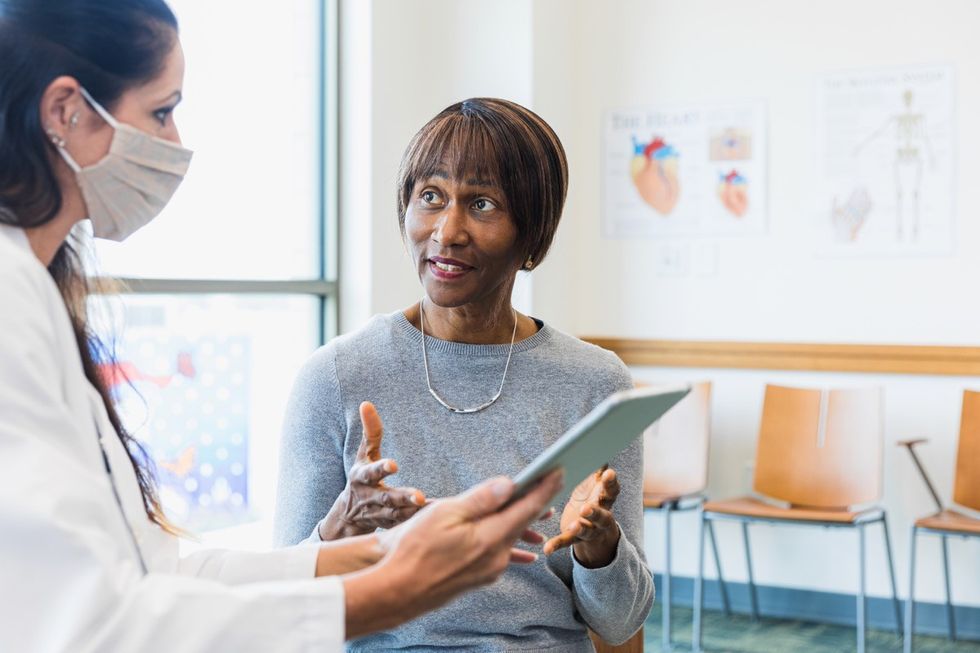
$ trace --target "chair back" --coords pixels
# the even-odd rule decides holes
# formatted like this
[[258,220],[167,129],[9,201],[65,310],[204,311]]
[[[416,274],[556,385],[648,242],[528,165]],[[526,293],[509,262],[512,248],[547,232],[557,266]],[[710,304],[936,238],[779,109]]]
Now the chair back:
[[827,509],[840,509],[877,500],[881,492],[883,431],[882,395],[879,388],[826,390],[793,388],[770,385],[766,388],[756,459],[753,489],[758,493],[799,506]]
[[684,496],[701,492],[707,485],[710,426],[711,382],[694,383],[690,393],[644,432],[644,466],[643,489],[645,495]]
[[980,510],[980,392],[964,391],[963,400],[953,498],[954,503],[976,510]]

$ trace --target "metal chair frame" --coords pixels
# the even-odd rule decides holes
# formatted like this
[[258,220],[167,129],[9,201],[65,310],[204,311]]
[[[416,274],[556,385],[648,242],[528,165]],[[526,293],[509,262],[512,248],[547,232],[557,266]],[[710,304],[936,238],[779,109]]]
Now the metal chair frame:
[[[917,535],[921,533],[935,535],[941,537],[948,639],[952,641],[957,640],[954,607],[952,601],[949,562],[948,537],[962,537],[963,539],[978,538],[980,534],[916,526],[914,522],[910,529],[909,591],[905,606],[903,653],[912,653],[914,634],[914,592],[917,546]],[[914,448],[920,441],[912,440],[900,442],[899,445],[906,447],[928,490],[938,511],[942,512],[945,508]]]
[[[663,651],[672,651],[671,622],[671,591],[672,561],[671,517],[672,513],[685,511],[696,510],[700,512],[705,500],[705,496],[700,494],[664,502],[659,508],[647,509],[652,512],[662,514],[664,519],[664,546],[665,558],[664,571],[662,575],[662,641],[661,646]],[[708,534],[716,566],[719,571],[719,578],[722,601],[725,613],[730,616],[731,612],[729,597],[726,586],[720,572],[720,559],[713,529],[708,523]]]
[[[884,536],[896,623],[896,631],[901,635],[903,626],[897,592],[896,580],[886,514],[884,510],[872,511],[867,517],[859,518],[853,522],[837,522],[768,518],[704,511],[702,506],[700,510],[700,521],[698,551],[698,571],[695,582],[694,595],[694,614],[692,628],[692,651],[702,652],[703,569],[704,565],[704,532],[706,527],[710,530],[712,521],[733,521],[741,524],[748,575],[752,618],[759,619],[758,599],[752,566],[748,528],[749,522],[766,523],[772,525],[794,525],[829,528],[857,528],[859,540],[859,589],[856,602],[856,636],[858,653],[864,653],[866,649],[866,547],[865,527],[872,524],[881,523]],[[720,564],[716,554],[716,562],[720,581],[722,577]]]
[[910,549],[909,594],[905,604],[904,644],[903,649],[904,653],[911,653],[913,648],[914,626],[914,594],[916,551],[917,537],[919,533],[936,535],[941,538],[945,587],[948,639],[955,642],[957,638],[955,623],[954,607],[952,602],[949,563],[948,538],[953,537],[962,537],[963,539],[980,538],[980,534],[967,533],[920,527],[913,525],[910,529]]

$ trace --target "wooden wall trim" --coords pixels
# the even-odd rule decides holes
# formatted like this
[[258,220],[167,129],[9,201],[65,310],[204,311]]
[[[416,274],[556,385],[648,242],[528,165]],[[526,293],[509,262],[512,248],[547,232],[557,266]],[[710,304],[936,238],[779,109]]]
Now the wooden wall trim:
[[656,340],[597,337],[586,337],[585,340],[617,353],[627,364],[667,367],[724,368],[912,374],[968,376],[980,375],[980,347],[836,344],[820,344]]

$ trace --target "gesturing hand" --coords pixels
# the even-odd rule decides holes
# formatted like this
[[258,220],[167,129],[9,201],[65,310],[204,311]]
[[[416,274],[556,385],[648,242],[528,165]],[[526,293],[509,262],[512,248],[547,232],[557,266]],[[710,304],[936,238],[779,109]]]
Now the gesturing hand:
[[379,565],[344,578],[348,639],[392,627],[443,604],[464,591],[490,583],[497,579],[511,562],[530,563],[537,557],[532,553],[512,548],[518,539],[534,543],[542,540],[528,527],[561,487],[561,474],[554,471],[522,498],[503,508],[514,490],[514,482],[505,478],[497,478],[483,483],[460,495],[435,502],[407,523],[377,535],[378,546],[385,554]]
[[381,444],[383,433],[383,424],[374,405],[369,402],[360,404],[360,416],[363,432],[355,463],[348,472],[348,483],[318,527],[320,538],[325,541],[372,532],[378,528],[390,528],[406,520],[416,513],[427,502],[424,494],[416,488],[390,488],[383,479],[398,471],[398,465],[394,460],[381,458]]
[[614,558],[620,535],[619,526],[612,513],[612,507],[619,493],[620,487],[615,471],[605,466],[584,480],[573,492],[563,511],[560,522],[562,532],[545,543],[544,552],[549,555],[562,548],[573,546],[574,555],[583,566],[594,568],[605,566]]

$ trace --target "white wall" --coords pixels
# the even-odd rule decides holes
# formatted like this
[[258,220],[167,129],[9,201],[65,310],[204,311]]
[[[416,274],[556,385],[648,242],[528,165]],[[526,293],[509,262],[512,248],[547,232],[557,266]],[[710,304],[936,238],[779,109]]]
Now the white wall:
[[[397,223],[395,183],[400,158],[411,137],[430,119],[450,104],[469,97],[494,96],[530,104],[531,4],[521,0],[344,0],[341,5],[342,36],[341,75],[341,194],[341,302],[341,331],[353,330],[373,314],[401,309],[418,300],[422,291],[401,240]],[[526,278],[517,292],[528,294]]]
[[[980,126],[980,75],[973,74],[980,52],[971,28],[980,18],[980,6],[969,0],[929,2],[883,0],[807,2],[800,0],[749,0],[735,3],[718,0],[620,0],[612,3],[578,2],[575,67],[578,83],[571,104],[575,113],[572,182],[577,188],[564,227],[583,230],[577,260],[592,263],[575,268],[576,286],[589,308],[561,318],[576,332],[646,337],[788,341],[955,344],[976,342],[980,329],[980,306],[970,300],[968,280],[980,278],[980,223],[971,219],[980,207],[980,187],[972,181],[980,167]],[[948,258],[902,258],[867,260],[828,260],[814,256],[809,179],[813,168],[816,75],[827,71],[918,63],[951,63],[957,66],[958,131],[956,255]],[[766,100],[769,112],[769,237],[719,240],[718,278],[658,278],[654,253],[663,241],[599,239],[600,116],[603,109],[733,98]]]
[[[534,315],[575,334],[655,338],[971,344],[980,336],[980,309],[971,301],[970,280],[980,276],[980,225],[971,219],[980,209],[980,186],[972,182],[980,167],[980,127],[980,75],[972,75],[980,50],[972,34],[980,9],[972,0],[825,2],[794,0],[618,0],[604,3],[590,0],[345,0],[342,103],[342,331],[351,330],[375,312],[396,310],[416,300],[420,289],[400,242],[394,210],[394,178],[402,150],[417,129],[446,105],[469,96],[496,95],[526,104],[550,122],[565,144],[571,166],[570,196],[554,250],[521,290]],[[818,260],[809,241],[807,175],[813,164],[814,76],[825,71],[914,63],[956,64],[958,135],[957,249],[953,257],[881,260]],[[719,273],[714,279],[658,278],[652,256],[661,241],[600,239],[600,112],[612,107],[740,98],[764,98],[769,108],[769,234],[762,238],[717,240]],[[746,464],[752,457],[765,382],[821,386],[875,383],[886,387],[887,419],[884,501],[890,515],[900,589],[907,585],[907,528],[912,517],[929,511],[928,498],[909,462],[892,444],[896,439],[925,434],[933,439],[921,452],[943,497],[949,498],[961,389],[980,382],[973,378],[886,376],[733,371],[637,369],[639,378],[712,379],[715,387],[711,493],[719,498],[748,490]],[[854,534],[759,527],[753,537],[757,581],[766,584],[849,592],[856,588]],[[980,569],[974,544],[953,543],[955,601],[980,606]],[[923,543],[917,595],[924,600],[940,601],[938,548]],[[733,579],[745,578],[740,537],[724,524],[719,528],[724,566]],[[678,521],[676,571],[687,576],[694,572],[694,526]],[[869,588],[874,595],[888,593],[879,536],[869,533]],[[659,517],[648,519],[648,548],[655,568],[660,565]]]
[[[974,75],[980,51],[971,29],[980,17],[980,6],[967,0],[938,2],[753,0],[735,3],[720,0],[576,2],[573,51],[566,65],[574,69],[577,82],[569,99],[574,131],[562,135],[570,154],[572,191],[563,224],[563,262],[536,274],[533,305],[537,314],[577,334],[653,338],[833,342],[975,344],[980,337],[980,308],[971,298],[972,280],[980,278],[980,224],[971,218],[980,210],[980,187],[971,182],[980,168],[980,125],[980,75]],[[863,260],[819,259],[812,250],[807,178],[813,166],[815,76],[826,71],[920,63],[951,63],[956,66],[958,135],[956,252],[952,257]],[[600,131],[602,111],[609,108],[744,98],[766,100],[769,114],[769,235],[761,238],[674,242],[718,246],[719,275],[708,279],[659,277],[653,255],[664,241],[600,239]],[[932,509],[927,495],[905,454],[892,445],[896,440],[921,434],[933,439],[921,453],[943,498],[950,499],[961,389],[980,384],[977,378],[887,376],[734,371],[637,369],[638,378],[712,379],[716,384],[710,494],[719,498],[747,492],[750,484],[746,464],[753,457],[765,382],[818,386],[880,384],[887,390],[884,504],[889,511],[901,592],[907,584],[907,532],[911,519]],[[856,589],[856,535],[845,532],[759,527],[752,538],[758,582],[775,585],[852,592]],[[975,543],[952,543],[955,601],[980,606],[980,570]],[[923,543],[917,597],[938,602],[942,597],[938,545]],[[723,523],[719,528],[724,566],[735,579],[745,579],[740,534]],[[869,538],[869,589],[879,596],[889,592],[879,534]],[[694,524],[679,521],[677,573],[694,574]],[[647,534],[654,567],[661,565],[660,517],[649,517]]]

